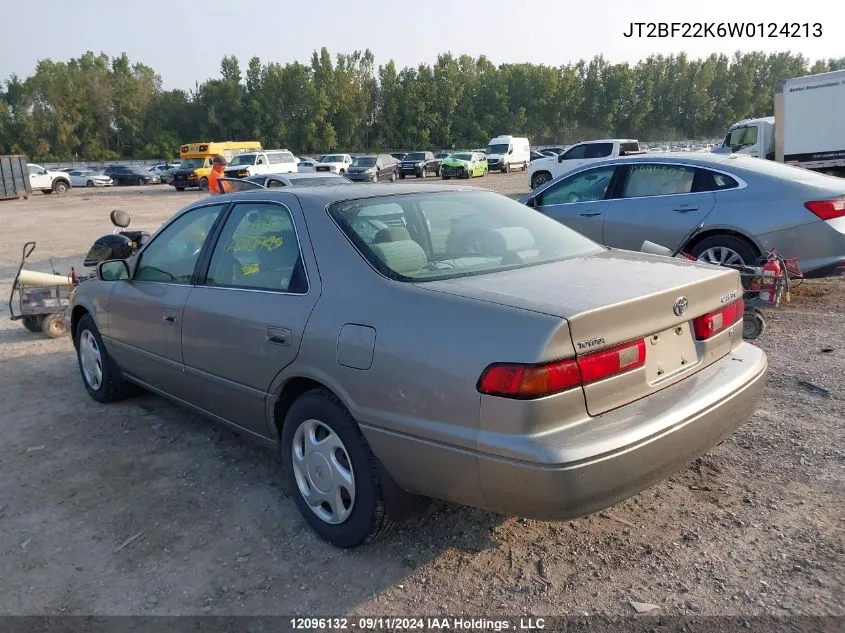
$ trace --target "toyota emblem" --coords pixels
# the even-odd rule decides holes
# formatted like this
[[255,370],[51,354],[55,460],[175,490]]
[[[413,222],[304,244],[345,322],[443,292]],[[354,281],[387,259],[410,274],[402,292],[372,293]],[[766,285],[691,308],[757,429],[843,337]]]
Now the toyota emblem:
[[686,297],[680,297],[675,300],[673,307],[673,311],[676,316],[682,316],[686,311],[688,306],[688,302]]

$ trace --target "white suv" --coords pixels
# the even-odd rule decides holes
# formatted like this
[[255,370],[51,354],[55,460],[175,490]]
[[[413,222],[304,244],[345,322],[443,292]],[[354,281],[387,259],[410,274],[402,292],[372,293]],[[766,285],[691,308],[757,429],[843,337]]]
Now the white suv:
[[572,146],[558,156],[532,161],[529,166],[529,183],[532,190],[566,173],[590,163],[610,158],[645,153],[641,149],[637,140],[627,139],[604,139],[602,140],[586,141]]
[[269,174],[292,173],[298,171],[296,157],[287,149],[267,150],[255,152],[246,152],[233,157],[224,172],[225,176],[229,178],[244,178],[260,174]]
[[51,194],[54,192],[61,194],[66,192],[71,188],[70,175],[66,172],[48,170],[36,164],[27,164],[30,182],[30,186],[33,191],[40,190],[46,194]]

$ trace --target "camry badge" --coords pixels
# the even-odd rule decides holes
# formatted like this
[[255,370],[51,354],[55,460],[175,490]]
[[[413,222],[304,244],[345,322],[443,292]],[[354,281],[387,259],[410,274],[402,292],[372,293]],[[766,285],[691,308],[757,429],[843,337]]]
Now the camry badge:
[[686,311],[688,306],[688,302],[686,297],[680,297],[675,300],[673,307],[673,311],[676,316],[682,316]]

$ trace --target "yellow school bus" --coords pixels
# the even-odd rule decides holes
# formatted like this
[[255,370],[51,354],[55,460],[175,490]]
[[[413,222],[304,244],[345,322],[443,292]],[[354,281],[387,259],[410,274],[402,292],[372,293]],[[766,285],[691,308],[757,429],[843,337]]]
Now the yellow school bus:
[[184,144],[180,148],[181,166],[173,172],[172,186],[181,191],[187,188],[194,188],[198,187],[204,190],[208,189],[208,176],[211,170],[212,160],[216,155],[222,155],[229,161],[238,154],[250,151],[259,151],[263,149],[261,143],[257,141],[246,141],[242,142],[205,142]]

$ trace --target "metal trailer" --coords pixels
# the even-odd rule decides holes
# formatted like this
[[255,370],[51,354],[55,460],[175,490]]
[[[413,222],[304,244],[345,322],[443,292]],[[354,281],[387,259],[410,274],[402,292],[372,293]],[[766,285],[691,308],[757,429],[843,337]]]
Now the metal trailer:
[[24,198],[28,199],[31,194],[31,189],[27,164],[27,158],[23,155],[2,155],[0,158],[0,200]]

